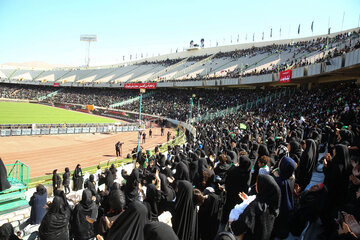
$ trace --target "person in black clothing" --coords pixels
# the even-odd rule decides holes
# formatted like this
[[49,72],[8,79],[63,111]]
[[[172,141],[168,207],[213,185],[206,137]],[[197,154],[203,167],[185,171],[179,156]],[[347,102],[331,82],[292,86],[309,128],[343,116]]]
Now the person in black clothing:
[[96,187],[94,186],[96,186],[94,175],[91,174],[89,177],[88,181],[86,181],[86,185],[85,187],[89,190],[91,191],[92,195],[92,196],[96,196],[97,194]]
[[119,216],[113,224],[109,231],[107,235],[107,240],[123,239],[130,240],[145,240],[144,233],[144,226],[148,223],[147,214],[148,216],[147,209],[140,201],[135,201],[128,204],[128,208]]
[[172,227],[174,231],[181,240],[189,240],[198,239],[198,223],[197,212],[195,203],[194,198],[194,192],[192,184],[188,181],[184,180],[179,180],[181,181],[177,181],[177,188],[176,199],[174,207],[172,214]]
[[82,189],[83,181],[83,177],[81,168],[80,164],[78,164],[75,169],[73,174],[74,190],[75,191]]
[[167,141],[171,140],[170,139],[171,133],[172,132],[168,131],[167,136]]
[[11,187],[11,186],[7,179],[7,172],[4,164],[1,158],[0,159],[0,192],[5,190]]
[[65,194],[71,193],[70,192],[70,186],[69,188],[70,182],[70,172],[68,167],[65,168],[65,173],[63,175],[63,182],[64,190]]
[[160,222],[150,222],[144,226],[144,234],[145,240],[179,240],[172,228],[168,225],[164,223]]
[[65,203],[63,198],[59,196],[55,196],[53,201],[49,207],[48,211],[42,220],[41,224],[39,228],[39,238],[42,240],[69,240],[69,227],[70,215],[70,210],[67,206],[67,203]]
[[149,138],[152,138],[152,131],[150,127],[149,132]]
[[240,162],[239,164],[235,163],[236,165],[227,172],[227,176],[225,180],[226,198],[226,202],[224,206],[222,219],[222,223],[225,224],[227,223],[231,209],[233,209],[236,204],[240,204],[242,201],[238,195],[241,191],[248,195],[248,189],[250,185],[251,175],[251,163],[250,159],[246,156],[241,156],[239,160]]
[[164,127],[162,125],[161,130],[161,136],[164,136]]
[[76,206],[72,214],[71,227],[72,225],[72,232],[75,240],[86,240],[95,237],[94,228],[93,224],[87,221],[87,218],[96,219],[98,212],[98,207],[92,199],[92,194],[90,190],[84,189],[82,196],[82,200]]
[[57,169],[56,169],[54,170],[53,171],[53,176],[52,180],[53,184],[53,191],[58,190],[56,189],[60,188],[61,183],[61,179],[59,175],[58,173],[57,175]]
[[253,239],[255,240],[270,239],[275,219],[278,216],[279,212],[281,193],[280,189],[273,177],[264,174],[260,174],[257,178],[256,186],[257,194],[255,200],[250,203],[236,221],[232,222],[231,227],[233,231],[236,236],[240,236],[240,239]]
[[142,143],[145,143],[146,135],[145,131],[142,135]]
[[123,143],[122,144],[119,140],[115,145],[116,155],[117,157],[121,156],[121,152]]
[[19,240],[20,238],[14,234],[14,230],[13,226],[9,223],[4,223],[0,228],[0,239],[3,240]]

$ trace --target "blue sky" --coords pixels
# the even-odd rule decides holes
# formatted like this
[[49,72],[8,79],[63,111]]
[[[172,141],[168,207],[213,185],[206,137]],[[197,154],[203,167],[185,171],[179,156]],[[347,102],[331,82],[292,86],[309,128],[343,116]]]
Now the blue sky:
[[[255,41],[261,41],[263,31],[265,35],[265,40],[270,40],[270,28],[274,30],[272,39],[279,39],[279,29],[282,28],[281,39],[311,36],[310,23],[314,21],[314,35],[327,33],[329,15],[332,32],[340,31],[344,11],[345,15],[343,29],[350,29],[358,26],[360,10],[360,0],[303,0],[299,1],[277,0],[230,1],[196,0],[171,1],[159,0],[118,1],[112,0],[63,0],[59,1],[51,0],[0,0],[0,63],[15,62],[42,61],[55,64],[83,65],[85,61],[86,43],[78,41],[81,34],[97,34],[98,42],[91,44],[91,65],[102,65],[122,62],[124,56],[127,61],[130,54],[139,58],[142,52],[144,57],[174,52],[188,46],[190,39],[199,42],[201,38],[205,38],[205,46],[215,46],[217,41],[220,45],[226,45],[237,42],[238,34],[240,43],[252,41],[252,34],[255,33]],[[300,36],[297,34],[298,24],[301,24]],[[244,40],[247,33],[247,41]]]

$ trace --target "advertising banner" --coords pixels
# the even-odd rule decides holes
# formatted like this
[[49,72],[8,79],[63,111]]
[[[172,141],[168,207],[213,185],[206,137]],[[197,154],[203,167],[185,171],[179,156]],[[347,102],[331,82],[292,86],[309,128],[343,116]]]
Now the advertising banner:
[[22,135],[31,135],[31,129],[22,129]]
[[125,83],[124,86],[125,89],[156,89],[156,82],[152,83]]
[[69,134],[73,134],[75,132],[75,128],[67,128],[67,133]]
[[290,69],[288,70],[287,70],[280,72],[279,84],[280,83],[290,83],[291,79],[291,74],[292,70]]
[[58,128],[51,128],[50,130],[50,134],[58,134]]
[[40,135],[41,133],[41,129],[33,129],[32,131],[32,135]]

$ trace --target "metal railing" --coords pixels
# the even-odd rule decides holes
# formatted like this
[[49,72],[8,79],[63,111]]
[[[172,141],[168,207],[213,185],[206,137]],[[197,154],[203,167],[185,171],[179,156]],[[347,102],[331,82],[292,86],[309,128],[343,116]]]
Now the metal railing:
[[28,188],[29,182],[29,167],[24,163],[18,160],[13,164],[5,164],[5,166],[7,171],[7,175],[9,182],[14,183],[16,182],[21,183]]
[[293,88],[288,88],[283,91],[271,94],[262,98],[258,98],[254,101],[249,102],[239,105],[235,107],[229,108],[219,111],[211,113],[207,112],[205,115],[199,116],[192,118],[192,123],[196,122],[195,123],[203,121],[210,121],[216,118],[221,117],[227,116],[227,115],[236,113],[240,110],[247,110],[257,106],[260,104],[263,104],[275,99],[278,99],[287,95],[289,95],[295,90],[297,89]]

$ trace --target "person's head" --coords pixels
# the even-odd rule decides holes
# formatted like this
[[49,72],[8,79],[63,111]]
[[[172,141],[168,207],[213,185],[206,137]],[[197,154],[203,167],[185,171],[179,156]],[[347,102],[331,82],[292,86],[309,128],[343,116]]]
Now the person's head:
[[57,169],[56,169],[54,170],[53,171],[54,176],[57,172]]
[[6,240],[10,239],[13,234],[14,236],[14,229],[12,225],[13,224],[7,223],[6,223],[1,226],[0,227],[0,240]]
[[76,168],[81,168],[81,165],[79,164],[77,164]]
[[306,141],[304,140],[303,139],[300,143],[301,148],[304,150],[306,149]]
[[193,200],[195,205],[201,206],[204,202],[206,198],[199,189],[194,189],[194,191]]
[[230,232],[220,232],[222,233],[218,233],[215,240],[236,240],[236,237]]
[[247,151],[243,150],[239,152],[238,157],[240,158],[242,156],[248,156],[248,155]]
[[115,211],[122,212],[125,206],[126,202],[124,193],[120,190],[112,190],[110,193],[109,200],[110,208]]
[[97,168],[99,171],[101,169],[100,165],[98,165]]
[[67,166],[65,169],[65,172],[69,172],[69,168]]
[[225,154],[221,154],[220,157],[220,162],[223,163],[223,164],[227,162],[227,156]]
[[264,155],[265,156],[261,156],[258,161],[258,165],[260,168],[263,167],[269,163],[270,159],[269,157]]
[[46,189],[42,184],[38,184],[36,187],[36,193],[40,195],[44,195],[42,194],[46,193],[47,190]]
[[315,184],[310,187],[309,190],[310,192],[314,192],[322,190],[324,188],[324,184],[320,183],[319,184]]
[[95,179],[93,174],[92,173],[89,177],[89,181],[91,182],[95,182]]

